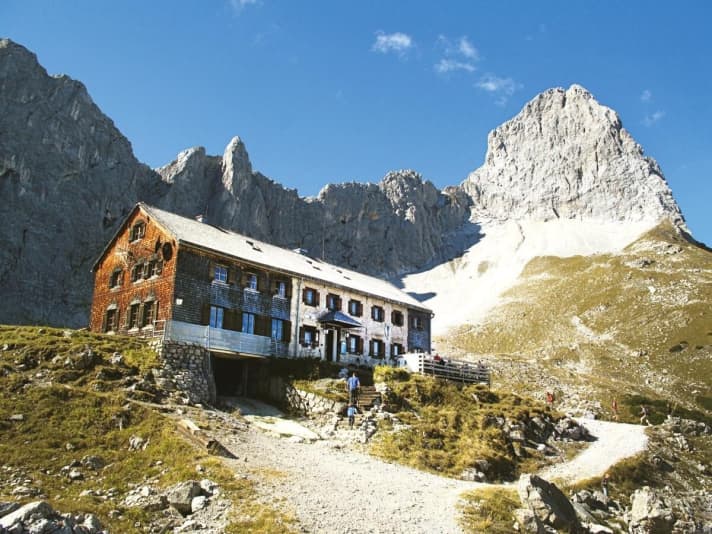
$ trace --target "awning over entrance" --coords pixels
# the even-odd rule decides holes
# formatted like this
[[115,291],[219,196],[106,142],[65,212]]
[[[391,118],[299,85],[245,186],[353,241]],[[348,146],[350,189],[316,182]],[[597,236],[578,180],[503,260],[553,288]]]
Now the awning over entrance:
[[358,328],[362,327],[362,324],[340,311],[332,310],[324,313],[317,318],[318,322],[328,325],[344,328]]

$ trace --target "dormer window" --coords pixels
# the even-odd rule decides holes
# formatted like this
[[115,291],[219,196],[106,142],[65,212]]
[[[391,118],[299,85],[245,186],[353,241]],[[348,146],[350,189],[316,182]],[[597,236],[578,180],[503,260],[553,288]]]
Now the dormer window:
[[146,225],[144,221],[138,221],[131,227],[130,238],[131,242],[139,240],[143,238],[145,234]]

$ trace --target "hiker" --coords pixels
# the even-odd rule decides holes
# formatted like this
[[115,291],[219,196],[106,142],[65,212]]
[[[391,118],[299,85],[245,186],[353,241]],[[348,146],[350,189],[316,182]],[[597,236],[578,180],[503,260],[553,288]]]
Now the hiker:
[[347,409],[347,413],[349,424],[349,428],[352,429],[354,425],[355,420],[355,416],[357,412],[357,411],[356,407],[352,404],[350,404]]
[[641,424],[645,423],[649,426],[651,426],[651,424],[648,417],[649,415],[649,408],[645,405],[641,405],[641,410],[640,415],[641,413],[640,422]]
[[347,381],[346,386],[347,390],[349,394],[349,404],[357,405],[358,401],[358,397],[360,388],[360,382],[355,371],[352,375]]
[[611,408],[613,416],[614,421],[619,421],[618,406],[617,400],[615,397],[612,401]]
[[554,402],[554,394],[551,392],[547,391],[546,394],[546,402],[549,407],[552,407]]
[[606,500],[608,499],[608,488],[610,480],[610,475],[607,471],[603,476],[601,480],[601,486],[603,494]]

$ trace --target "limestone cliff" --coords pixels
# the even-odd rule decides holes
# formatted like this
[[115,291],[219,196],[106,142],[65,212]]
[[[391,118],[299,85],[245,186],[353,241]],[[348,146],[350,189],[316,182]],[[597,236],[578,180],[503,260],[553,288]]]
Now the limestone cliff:
[[653,159],[645,156],[642,149],[623,127],[620,119],[614,111],[598,103],[586,89],[574,84],[567,90],[559,88],[546,91],[529,102],[519,114],[490,133],[485,164],[470,175],[463,184],[473,198],[477,217],[497,220],[526,219],[542,221],[554,219],[586,219],[609,222],[620,221],[649,221],[653,225],[665,217],[681,227],[685,222],[658,165]]

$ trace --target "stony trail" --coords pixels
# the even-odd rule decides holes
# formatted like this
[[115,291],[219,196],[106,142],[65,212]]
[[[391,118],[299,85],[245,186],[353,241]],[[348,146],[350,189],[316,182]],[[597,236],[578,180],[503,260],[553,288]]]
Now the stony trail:
[[[265,424],[259,430],[254,423],[260,415],[247,416],[253,421],[248,431],[223,437],[224,442],[239,458],[233,461],[237,470],[248,473],[257,483],[259,492],[265,502],[281,503],[280,508],[296,517],[303,532],[318,533],[462,533],[458,523],[458,503],[463,492],[487,485],[441,477],[377,459],[341,441],[320,440],[312,443],[284,437],[283,428],[293,427],[294,421],[282,426],[280,417],[271,412],[263,421],[276,426],[273,431],[265,431]],[[644,449],[648,441],[642,426],[587,420],[580,420],[597,439],[572,460],[541,473],[544,478],[574,481],[600,475],[613,464]]]

